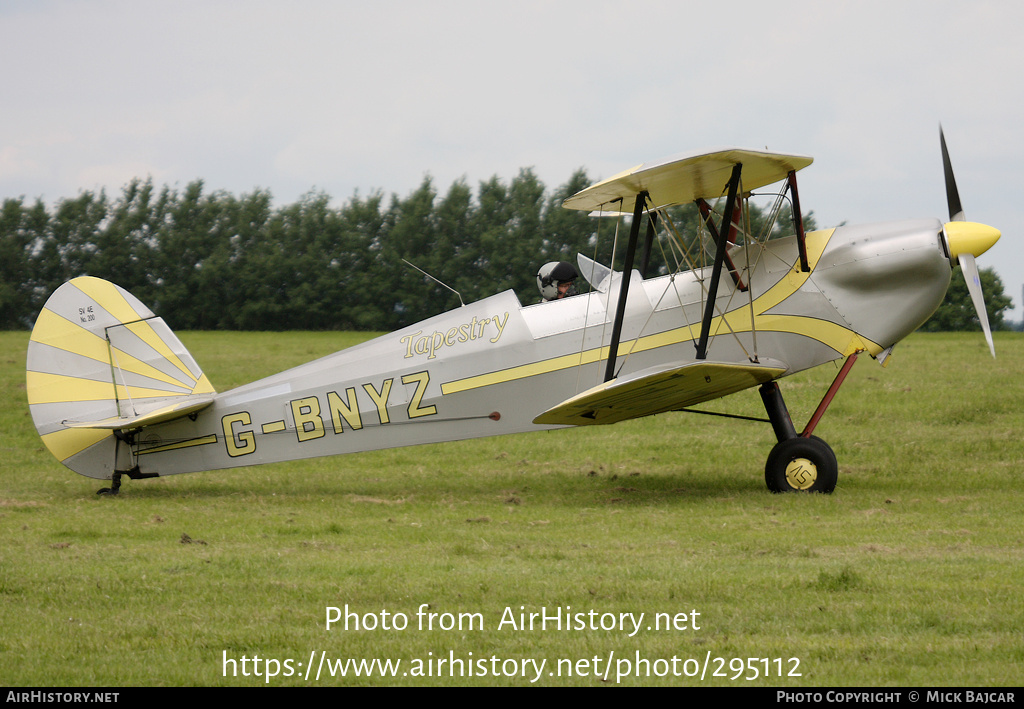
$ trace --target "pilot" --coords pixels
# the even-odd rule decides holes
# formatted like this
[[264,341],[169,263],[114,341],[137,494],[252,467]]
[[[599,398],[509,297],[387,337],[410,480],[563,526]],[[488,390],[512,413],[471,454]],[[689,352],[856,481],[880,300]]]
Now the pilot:
[[539,289],[544,301],[550,301],[576,295],[574,280],[579,276],[576,269],[571,263],[564,261],[547,263],[541,267],[537,275],[537,281]]

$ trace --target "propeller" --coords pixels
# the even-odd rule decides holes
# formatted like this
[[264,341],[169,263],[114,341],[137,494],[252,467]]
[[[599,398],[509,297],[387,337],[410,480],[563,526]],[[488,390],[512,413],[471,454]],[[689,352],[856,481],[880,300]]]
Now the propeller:
[[1001,235],[999,230],[983,224],[966,221],[964,215],[943,132],[940,125],[940,138],[942,153],[945,183],[950,220],[943,226],[950,258],[956,258],[960,266],[978,318],[981,324],[991,353],[995,358],[995,351],[976,262],[976,258],[993,246]]

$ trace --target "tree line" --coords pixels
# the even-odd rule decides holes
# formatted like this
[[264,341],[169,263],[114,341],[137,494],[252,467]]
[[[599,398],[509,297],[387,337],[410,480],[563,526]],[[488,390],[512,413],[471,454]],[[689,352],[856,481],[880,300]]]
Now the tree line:
[[591,182],[581,170],[551,195],[531,170],[524,170],[508,184],[494,176],[475,191],[459,180],[440,196],[430,177],[406,197],[357,194],[337,208],[326,193],[310,192],[294,203],[275,208],[271,193],[260,189],[241,196],[206,190],[201,180],[179,189],[155,186],[151,180],[133,180],[117,197],[86,191],[48,207],[42,200],[6,199],[0,215],[0,328],[30,327],[48,295],[65,280],[85,274],[107,279],[127,289],[177,329],[303,330],[391,330],[459,305],[458,296],[407,265],[406,260],[459,292],[466,303],[511,287],[527,302],[536,293],[535,274],[544,261],[574,257],[576,248],[586,249],[595,225],[586,215],[559,208],[562,200]]
[[[379,192],[353,196],[338,208],[326,193],[310,192],[293,204],[274,207],[271,193],[262,189],[238,196],[222,191],[208,191],[199,179],[179,189],[136,178],[115,197],[87,191],[49,206],[41,200],[5,199],[0,212],[0,329],[30,328],[48,295],[66,280],[85,274],[107,279],[127,289],[178,330],[393,330],[459,305],[511,288],[525,305],[537,301],[536,272],[548,260],[574,260],[578,251],[606,264],[612,262],[615,220],[600,220],[560,206],[564,199],[593,183],[584,170],[576,171],[565,184],[549,192],[532,171],[526,168],[508,183],[495,176],[472,189],[464,180],[455,181],[442,196],[429,176],[405,198]],[[692,205],[676,208],[674,219],[687,245],[696,238],[697,211]],[[767,215],[754,205],[751,216],[757,230],[792,233],[788,209],[774,225],[763,225]],[[672,256],[654,248],[649,273],[667,272]],[[620,268],[625,234],[620,234],[615,267]],[[1002,323],[1001,308],[990,318],[996,328]],[[408,265],[429,273],[458,295]],[[813,214],[804,218],[808,229],[814,228]]]

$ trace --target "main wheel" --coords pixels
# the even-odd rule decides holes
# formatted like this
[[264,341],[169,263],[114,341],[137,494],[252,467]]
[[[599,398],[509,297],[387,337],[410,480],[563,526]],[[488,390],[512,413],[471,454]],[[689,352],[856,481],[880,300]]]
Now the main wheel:
[[799,437],[783,440],[774,447],[768,457],[765,469],[766,485],[771,492],[813,492],[830,493],[834,490],[838,477],[838,468],[835,455],[830,446],[818,437],[812,436],[807,438]]

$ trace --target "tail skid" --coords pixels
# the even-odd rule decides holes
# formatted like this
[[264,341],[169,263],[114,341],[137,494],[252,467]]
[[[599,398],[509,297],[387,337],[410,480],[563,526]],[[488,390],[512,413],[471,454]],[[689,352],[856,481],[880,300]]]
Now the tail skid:
[[79,277],[61,286],[49,297],[32,331],[27,356],[27,394],[34,423],[47,448],[67,467],[85,476],[107,480],[137,467],[127,434],[139,427],[191,414],[211,404],[216,392],[186,349],[165,322],[124,289],[96,277]]

